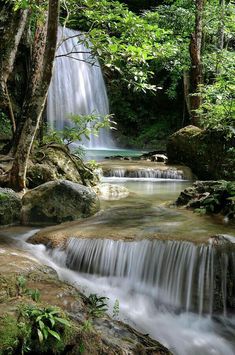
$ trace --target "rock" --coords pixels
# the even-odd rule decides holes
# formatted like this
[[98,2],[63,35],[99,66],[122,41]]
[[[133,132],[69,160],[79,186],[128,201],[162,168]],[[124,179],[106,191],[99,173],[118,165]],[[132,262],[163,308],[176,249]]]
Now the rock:
[[197,181],[191,186],[187,188],[181,193],[176,201],[176,206],[184,206],[188,208],[195,208],[200,210],[206,213],[220,213],[230,220],[235,219],[235,182],[232,182],[221,180],[217,181]]
[[79,184],[64,180],[60,180],[56,181],[53,181],[43,184],[28,192],[23,196],[22,203],[21,220],[24,225],[47,224],[54,224],[68,221],[77,220],[77,219],[90,216],[94,214],[98,211],[100,206],[98,197],[92,189]]
[[167,163],[168,159],[166,155],[162,154],[154,154],[156,155],[152,155],[151,160],[151,161],[158,162],[163,162],[165,164]]
[[[131,327],[104,314],[100,318],[90,315],[89,299],[82,294],[79,289],[59,280],[56,272],[49,267],[41,264],[30,255],[25,252],[12,248],[7,243],[4,247],[4,252],[0,252],[0,354],[17,354],[21,353],[22,345],[19,350],[19,341],[22,341],[22,330],[27,329],[27,343],[30,348],[30,354],[59,354],[76,355],[81,354],[81,347],[83,355],[97,355],[101,354],[112,355],[123,354],[138,355],[142,354],[155,355],[171,355],[170,351],[158,342],[152,339],[147,335],[142,334]],[[65,319],[70,322],[70,326],[66,333],[63,332],[63,323],[60,329],[61,342],[53,342],[53,338],[49,336],[48,339],[44,339],[43,344],[38,344],[37,337],[32,336],[31,329],[33,332],[31,320],[26,316],[21,320],[19,311],[25,306],[29,306],[34,309],[42,309],[56,307],[60,317]],[[38,302],[33,302],[30,291],[38,290],[40,295]],[[19,287],[19,278],[25,282],[25,286]],[[84,329],[89,320],[90,329]],[[56,330],[56,326],[52,329]]]
[[63,179],[79,183],[87,186],[94,185],[97,179],[96,175],[77,157],[71,154],[71,153],[67,147],[54,144],[43,148],[37,152],[35,154],[30,165],[29,165],[27,173],[27,186],[30,188],[34,188],[46,182]]
[[231,180],[235,179],[235,151],[231,148],[235,146],[235,133],[232,137],[228,138],[227,133],[223,130],[216,129],[210,130],[203,130],[194,126],[187,126],[176,132],[169,138],[167,146],[167,155],[170,163],[175,163],[184,164],[190,167],[195,175],[200,179],[206,180],[207,179],[224,179]]
[[106,183],[104,183],[94,187],[94,190],[98,195],[101,199],[106,200],[118,200],[126,197],[130,194],[129,193],[128,189],[123,186]]
[[13,190],[9,189],[0,188],[0,225],[6,225],[17,224],[20,220],[20,214],[21,206],[22,204],[21,199]]

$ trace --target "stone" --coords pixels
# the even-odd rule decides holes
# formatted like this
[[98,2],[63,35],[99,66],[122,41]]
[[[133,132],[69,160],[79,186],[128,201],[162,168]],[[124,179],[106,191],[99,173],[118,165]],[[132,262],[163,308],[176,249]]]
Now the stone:
[[10,225],[19,223],[20,219],[20,212],[22,203],[21,202],[21,198],[13,190],[4,188],[0,188],[0,225]]
[[214,129],[207,130],[203,130],[197,127],[190,125],[179,130],[169,137],[167,147],[167,154],[170,164],[184,164],[192,169],[192,171],[199,179],[206,180],[222,179],[233,180],[235,179],[235,152],[234,148],[235,144],[235,134],[229,138],[225,130]]
[[206,213],[219,213],[229,220],[235,220],[235,182],[231,181],[219,180],[217,181],[197,181],[191,186],[182,191],[179,196],[175,202],[177,206],[184,206],[188,208],[200,209]]
[[[19,323],[19,310],[24,305],[29,305],[35,308],[56,307],[59,312],[60,318],[64,318],[70,322],[70,327],[65,334],[62,332],[63,326],[60,330],[61,341],[59,352],[55,347],[56,343],[51,340],[45,341],[38,347],[37,338],[33,338],[30,332],[27,333],[27,342],[30,346],[30,354],[59,354],[76,355],[81,354],[81,343],[82,345],[82,354],[87,355],[97,355],[101,354],[112,355],[123,354],[138,355],[142,354],[157,355],[171,355],[172,353],[157,341],[151,339],[148,335],[144,335],[123,322],[113,319],[104,313],[102,317],[90,319],[90,311],[88,298],[82,294],[80,289],[59,280],[57,273],[49,267],[42,264],[25,251],[21,251],[6,243],[4,253],[0,254],[0,354],[19,354],[19,347],[17,346],[22,338],[22,329],[26,324],[30,326],[28,317],[24,317],[24,323]],[[30,292],[22,292],[27,291],[39,290],[40,298],[37,303],[32,301]],[[26,290],[20,290],[18,283],[19,277],[24,278],[26,285]],[[89,331],[84,331],[84,323],[89,319],[92,326]]]
[[100,206],[98,197],[92,189],[82,185],[66,180],[56,180],[58,181],[53,181],[43,184],[28,192],[24,195],[22,200],[21,221],[23,225],[28,225],[55,224],[75,220],[93,215],[99,210]]
[[54,180],[67,180],[82,184],[87,186],[94,185],[96,182],[97,178],[96,174],[91,171],[83,162],[83,161],[74,155],[73,156],[67,147],[54,144],[43,148],[34,154],[33,158],[29,165],[27,173],[27,187],[34,188],[44,183]]
[[94,187],[94,189],[95,191],[102,200],[118,200],[124,198],[126,198],[129,194],[129,193],[128,189],[123,186],[106,183],[102,183]]

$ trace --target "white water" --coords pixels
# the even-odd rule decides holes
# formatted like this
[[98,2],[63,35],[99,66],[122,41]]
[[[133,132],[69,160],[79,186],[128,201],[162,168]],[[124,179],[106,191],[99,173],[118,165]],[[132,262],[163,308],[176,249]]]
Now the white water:
[[95,293],[109,297],[110,309],[114,304],[117,298],[120,305],[120,319],[130,323],[144,333],[149,333],[151,337],[157,339],[170,349],[175,355],[234,355],[235,349],[234,336],[235,338],[235,318],[218,317],[214,319],[206,315],[204,316],[189,312],[174,312],[174,309],[170,310],[163,305],[159,307],[156,303],[151,295],[138,290],[138,282],[133,288],[133,283],[130,283],[128,278],[109,276],[102,276],[80,273],[70,270],[64,266],[64,252],[61,251],[49,252],[44,245],[32,245],[25,242],[26,239],[37,231],[35,230],[25,234],[19,239],[19,235],[11,237],[18,246],[29,252],[43,263],[55,269],[62,280],[66,281],[83,290],[86,294]]
[[121,178],[142,179],[148,179],[148,181],[154,179],[167,179],[180,180],[185,179],[183,172],[173,168],[163,169],[152,168],[144,167],[146,168],[141,168],[133,170],[133,169],[120,168],[116,168],[108,169],[103,172],[104,177],[117,178]]
[[[133,242],[128,242],[108,240],[76,240],[72,239],[67,250],[48,250],[45,246],[28,244],[24,241],[35,231],[32,231],[20,237],[9,235],[18,246],[36,256],[39,260],[55,269],[61,279],[66,281],[88,294],[95,293],[109,297],[110,312],[117,298],[120,304],[120,314],[119,318],[133,325],[145,334],[147,333],[164,344],[176,355],[235,355],[235,319],[226,308],[227,286],[227,267],[235,269],[233,250],[224,250],[224,253],[217,253],[214,245],[195,245],[190,242],[164,241],[157,240],[153,241],[146,240]],[[168,190],[160,183],[137,183],[136,193],[141,195],[141,199],[148,199],[148,195],[157,200],[154,189],[161,191],[165,198],[171,199],[173,187],[181,182],[170,182]],[[212,292],[218,272],[222,272],[225,282],[218,285],[224,301],[221,315],[212,315],[214,303]],[[144,205],[143,216],[148,218],[150,212]],[[170,213],[167,222],[175,224]],[[120,225],[119,211],[115,209]],[[198,231],[203,227],[198,222]],[[218,263],[222,263],[222,268],[217,268]],[[67,266],[72,267],[77,270],[70,270]],[[233,240],[231,236],[225,238]],[[126,229],[128,234],[127,226],[123,225]]]
[[[57,48],[55,64],[53,75],[48,94],[47,107],[47,118],[50,126],[59,130],[67,126],[71,126],[71,122],[68,118],[72,114],[88,115],[93,114],[103,116],[109,114],[109,105],[105,85],[100,66],[96,58],[91,58],[90,50],[78,41],[84,38],[80,32],[65,28],[59,28],[59,43],[63,43]],[[101,129],[98,137],[91,136],[89,141],[84,138],[82,143],[89,148],[115,147],[111,135],[110,130],[106,129]]]

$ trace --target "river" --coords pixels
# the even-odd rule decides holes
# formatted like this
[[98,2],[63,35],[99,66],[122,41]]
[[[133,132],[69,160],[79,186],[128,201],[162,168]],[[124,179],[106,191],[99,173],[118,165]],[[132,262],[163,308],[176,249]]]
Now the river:
[[[125,186],[130,192],[128,197],[117,200],[102,200],[101,205],[101,213],[77,225],[82,237],[75,239],[71,229],[71,239],[66,250],[51,250],[42,245],[33,245],[26,242],[27,238],[35,233],[36,229],[15,227],[1,230],[0,235],[7,237],[10,242],[34,255],[42,262],[53,267],[58,273],[59,277],[82,289],[86,294],[95,293],[109,297],[110,313],[117,299],[120,311],[118,317],[166,345],[176,355],[233,355],[235,351],[235,316],[226,304],[227,290],[227,275],[231,263],[235,277],[235,252],[217,253],[216,248],[207,240],[212,236],[220,234],[227,235],[232,241],[235,239],[234,226],[225,225],[221,219],[198,215],[190,211],[175,208],[170,204],[186,186],[190,185],[190,181],[167,179],[129,178],[107,177],[103,181]],[[216,285],[217,263],[223,264],[220,289],[222,300],[222,311],[216,311],[214,290]]]

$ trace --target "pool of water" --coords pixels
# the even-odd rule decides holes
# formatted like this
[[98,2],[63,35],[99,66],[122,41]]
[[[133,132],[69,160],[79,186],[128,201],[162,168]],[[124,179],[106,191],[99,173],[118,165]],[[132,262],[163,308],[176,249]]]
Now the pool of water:
[[[95,293],[109,297],[110,314],[112,314],[112,307],[118,299],[120,310],[118,318],[129,323],[140,330],[163,343],[176,355],[235,355],[235,320],[234,316],[199,314],[179,309],[172,306],[165,307],[164,302],[157,302],[151,294],[151,290],[143,287],[135,280],[131,280],[126,276],[119,277],[114,275],[107,276],[75,271],[68,269],[64,250],[47,250],[45,246],[28,244],[24,241],[35,231],[27,231],[14,228],[6,230],[2,230],[0,234],[5,235],[17,246],[37,256],[40,261],[54,268],[61,279],[66,281],[83,290],[85,294]],[[217,234],[228,234],[232,240],[235,236],[234,225],[228,225],[219,217],[201,216],[188,210],[175,208],[172,204],[182,190],[192,183],[188,181],[184,181],[123,179],[113,178],[111,184],[119,184],[129,189],[129,196],[123,199],[108,201],[101,201],[101,210],[97,215],[80,222],[75,222],[57,227],[59,232],[65,233],[68,237],[79,236],[85,238],[89,237],[103,239],[126,240],[124,239],[139,241],[145,239],[173,239],[179,241],[186,240],[195,243],[206,242],[210,236]],[[103,178],[106,183],[111,180]]]

